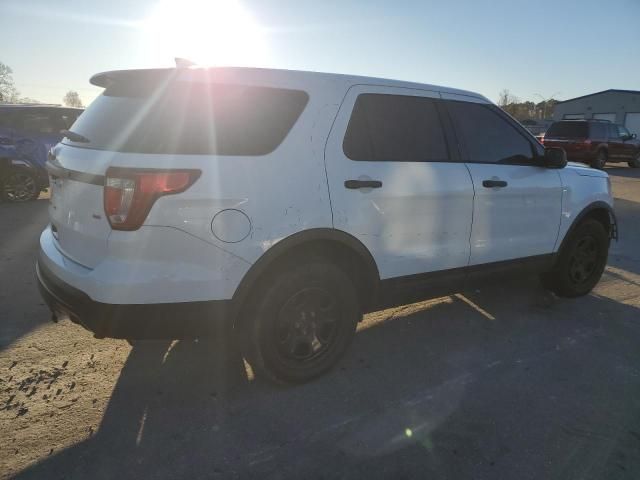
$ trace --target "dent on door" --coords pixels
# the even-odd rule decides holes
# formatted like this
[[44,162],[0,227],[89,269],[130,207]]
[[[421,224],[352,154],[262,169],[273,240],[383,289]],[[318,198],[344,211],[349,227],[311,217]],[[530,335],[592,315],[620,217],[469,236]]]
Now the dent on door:
[[473,227],[471,238],[471,264],[475,265],[531,256],[547,254],[553,252],[560,224],[562,197],[562,187],[557,171],[537,167],[485,164],[468,164],[475,185],[478,186],[488,179],[507,183],[504,187],[477,187],[474,208]]
[[[381,278],[390,278],[467,266],[469,258],[469,242],[473,204],[473,186],[469,172],[463,163],[382,161],[357,161],[347,158],[343,149],[343,141],[356,98],[363,93],[410,95],[439,98],[438,92],[360,85],[351,88],[340,109],[327,143],[325,158],[331,197],[334,227],[355,236],[368,248],[377,263]],[[357,184],[361,181],[377,183]]]

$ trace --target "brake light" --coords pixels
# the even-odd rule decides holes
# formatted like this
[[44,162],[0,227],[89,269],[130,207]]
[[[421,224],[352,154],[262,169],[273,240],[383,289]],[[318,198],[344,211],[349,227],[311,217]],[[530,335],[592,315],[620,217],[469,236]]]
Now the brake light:
[[112,167],[107,170],[104,191],[104,209],[111,227],[115,230],[136,230],[141,226],[156,200],[162,196],[180,193],[189,188],[199,177],[201,172],[197,170],[162,170],[119,168]]

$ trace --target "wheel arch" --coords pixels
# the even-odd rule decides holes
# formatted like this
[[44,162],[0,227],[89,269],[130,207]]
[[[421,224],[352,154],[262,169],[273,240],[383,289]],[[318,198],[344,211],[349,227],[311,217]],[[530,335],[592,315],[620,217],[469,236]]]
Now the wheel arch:
[[599,221],[606,229],[611,239],[618,240],[618,227],[616,215],[611,205],[603,201],[596,201],[586,206],[575,218],[565,234],[557,251],[558,253],[562,251],[566,244],[566,243],[580,223],[586,219],[590,218]]
[[359,298],[364,311],[373,307],[378,294],[380,279],[378,267],[373,257],[365,245],[355,237],[343,231],[329,228],[315,228],[296,233],[279,241],[265,252],[250,268],[241,281],[233,296],[233,301],[238,315],[254,287],[258,286],[260,282],[276,269],[287,263],[304,256],[316,254],[338,262],[352,278],[358,290]]

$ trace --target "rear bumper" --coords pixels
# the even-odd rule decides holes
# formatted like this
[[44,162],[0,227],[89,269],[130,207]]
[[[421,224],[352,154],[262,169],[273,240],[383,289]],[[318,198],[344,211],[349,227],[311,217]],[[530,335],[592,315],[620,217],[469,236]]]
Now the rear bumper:
[[42,261],[37,261],[36,271],[40,293],[53,313],[54,320],[67,317],[92,332],[98,338],[153,339],[174,339],[213,336],[222,334],[226,328],[232,326],[235,311],[231,300],[221,300],[177,303],[135,304],[124,305],[103,303],[92,300],[88,295],[63,281],[44,265]]

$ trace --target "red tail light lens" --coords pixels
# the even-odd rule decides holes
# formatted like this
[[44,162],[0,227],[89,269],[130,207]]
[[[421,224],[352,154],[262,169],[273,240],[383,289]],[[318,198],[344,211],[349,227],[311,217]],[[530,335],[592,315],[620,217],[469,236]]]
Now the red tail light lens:
[[199,177],[201,172],[197,170],[161,170],[117,168],[111,168],[107,169],[104,191],[104,209],[111,227],[115,230],[136,230],[141,226],[156,200],[164,195],[180,193],[189,188]]

